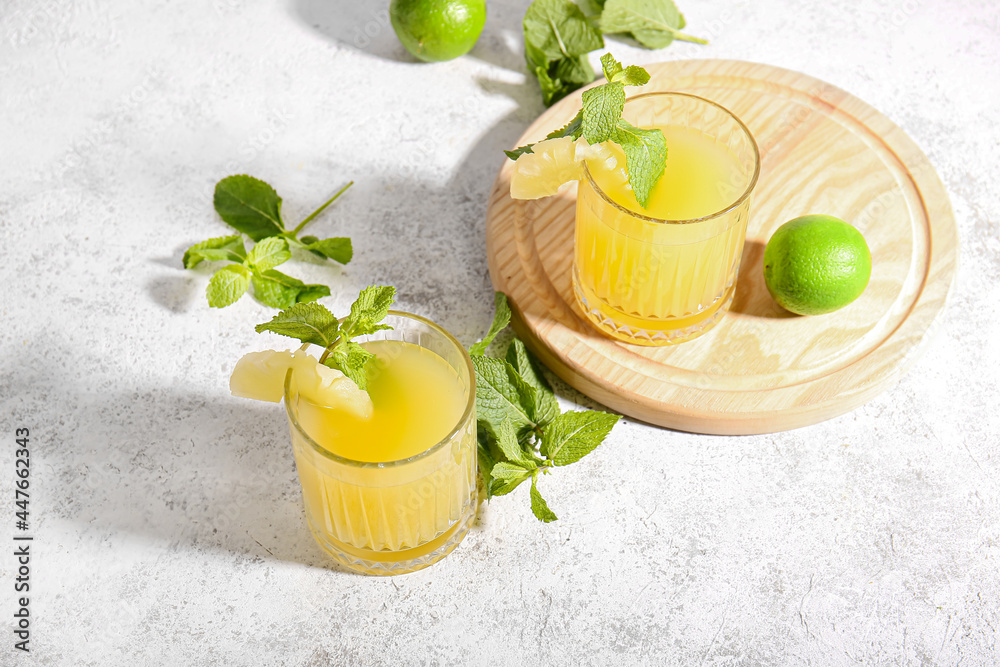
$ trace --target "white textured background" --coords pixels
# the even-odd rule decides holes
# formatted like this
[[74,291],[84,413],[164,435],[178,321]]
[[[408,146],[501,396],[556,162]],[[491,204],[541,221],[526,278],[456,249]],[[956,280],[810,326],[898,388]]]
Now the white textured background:
[[[3,0],[0,10],[0,539],[12,546],[14,428],[31,428],[32,654],[13,651],[14,549],[0,545],[0,665],[590,665],[992,665],[1000,663],[1000,392],[1000,233],[1000,8],[994,0],[819,3],[808,0],[680,0],[692,33],[712,38],[708,47],[679,43],[655,53],[609,39],[609,48],[629,63],[701,57],[753,60],[801,71],[846,89],[895,120],[928,153],[952,199],[963,244],[955,295],[929,352],[898,386],[850,415],[795,432],[751,437],[709,437],[666,431],[624,420],[605,445],[577,466],[545,478],[543,490],[561,521],[544,527],[529,512],[526,487],[493,502],[458,551],[429,570],[390,579],[364,578],[332,568],[306,530],[282,409],[231,398],[227,375],[239,355],[277,342],[251,330],[271,312],[248,298],[222,311],[207,308],[203,294],[208,274],[179,268],[187,245],[227,231],[211,209],[211,188],[220,177],[245,170],[275,185],[293,224],[350,178],[358,184],[313,227],[315,234],[353,236],[357,258],[345,269],[300,262],[291,273],[333,286],[332,308],[344,309],[361,286],[380,281],[398,285],[401,307],[427,315],[470,343],[486,328],[492,313],[483,226],[488,191],[507,148],[543,109],[534,81],[525,80],[520,24],[528,0],[490,0],[486,30],[471,55],[440,65],[416,64],[397,43],[381,3],[340,0],[63,0]],[[561,385],[564,406],[589,401]]]

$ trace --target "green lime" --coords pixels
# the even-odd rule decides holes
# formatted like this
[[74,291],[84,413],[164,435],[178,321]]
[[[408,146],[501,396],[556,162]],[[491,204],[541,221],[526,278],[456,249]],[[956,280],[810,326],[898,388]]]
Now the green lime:
[[390,20],[399,40],[408,51],[419,59],[428,62],[451,60],[468,52],[474,46],[484,27],[486,15],[486,0],[392,0],[390,7]]
[[871,254],[864,237],[855,227],[835,217],[826,215],[806,215],[786,222],[771,237],[764,251],[764,277],[767,288],[777,303],[787,310],[800,315],[814,315],[832,312],[849,304],[859,297],[867,286],[871,272]]

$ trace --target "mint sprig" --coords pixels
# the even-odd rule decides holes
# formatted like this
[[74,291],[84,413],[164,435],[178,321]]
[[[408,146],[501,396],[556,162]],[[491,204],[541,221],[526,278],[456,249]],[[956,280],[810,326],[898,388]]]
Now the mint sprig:
[[672,0],[591,0],[598,13],[589,16],[572,0],[535,0],[526,11],[523,22],[525,57],[529,70],[538,81],[544,104],[549,106],[575,90],[593,81],[595,76],[588,59],[588,53],[604,47],[604,34],[621,33],[629,35],[645,47],[652,49],[664,48],[675,40],[706,44],[707,40],[681,33],[686,24],[685,19]]
[[675,40],[684,41],[701,44],[708,44],[707,40],[686,34],[680,31],[687,25],[685,19],[672,0],[606,0],[599,20],[601,29],[605,33],[627,33],[644,46],[651,49],[659,49],[668,46]]
[[538,79],[545,105],[549,106],[574,90],[594,80],[594,73],[587,57],[588,52],[604,47],[604,41],[600,31],[572,0],[536,0],[528,7],[523,20],[523,28],[525,43],[525,56],[529,70]]
[[340,321],[324,306],[315,302],[297,303],[277,314],[268,322],[259,324],[254,328],[257,333],[267,331],[296,339],[304,343],[316,345],[325,348],[318,361],[326,366],[342,372],[363,390],[367,390],[367,365],[375,356],[351,339],[393,327],[380,323],[386,317],[395,297],[395,288],[391,286],[369,286],[361,291],[356,301],[352,304],[350,314]]
[[[354,183],[350,182],[290,231],[286,228],[281,212],[282,199],[268,183],[247,175],[234,175],[217,182],[213,200],[216,211],[225,222],[241,234],[209,239],[188,248],[183,259],[184,267],[191,270],[204,261],[228,261],[232,263],[217,270],[209,282],[205,293],[211,307],[223,307],[234,303],[252,286],[255,297],[265,305],[283,309],[298,303],[312,302],[331,293],[326,285],[305,283],[274,269],[292,258],[291,248],[300,248],[322,258],[345,264],[351,260],[353,251],[350,239],[341,237],[323,239],[313,236],[299,236],[300,232]],[[255,243],[248,254],[242,234]]]
[[538,490],[538,480],[543,475],[550,474],[553,468],[575,463],[603,442],[620,417],[599,411],[578,411],[561,413],[554,393],[540,370],[540,364],[521,341],[514,337],[502,359],[485,355],[496,335],[509,325],[511,312],[505,295],[496,292],[494,321],[484,339],[469,348],[476,374],[476,405],[478,424],[478,458],[487,497],[506,495],[526,480],[531,480],[530,502],[532,511],[539,520],[547,523],[558,519]]
[[[644,68],[637,66],[624,67],[609,52],[600,58],[607,83],[583,91],[581,111],[566,126],[547,135],[547,139],[569,137],[575,140],[582,136],[591,145],[607,141],[620,145],[625,155],[628,180],[638,203],[645,208],[648,204],[653,189],[664,171],[667,157],[667,149],[665,139],[661,130],[636,128],[622,118],[626,96],[624,87],[645,85],[649,80],[649,74]],[[515,160],[522,154],[532,152],[533,143],[505,153],[508,157]]]

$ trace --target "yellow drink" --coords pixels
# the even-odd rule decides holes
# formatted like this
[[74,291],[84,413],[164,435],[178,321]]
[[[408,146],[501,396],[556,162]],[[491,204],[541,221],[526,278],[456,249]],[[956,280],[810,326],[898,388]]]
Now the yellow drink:
[[396,332],[420,341],[420,345],[402,340],[370,341],[363,345],[378,357],[370,369],[368,391],[374,405],[374,414],[367,420],[343,409],[319,406],[299,396],[286,394],[293,444],[307,518],[315,537],[338,561],[354,569],[375,574],[392,574],[423,568],[449,553],[465,535],[476,509],[476,447],[472,376],[462,346],[452,349],[445,345],[425,347],[428,333],[410,337],[397,321],[389,321]]
[[339,408],[318,406],[304,399],[299,403],[299,422],[306,432],[312,434],[317,443],[338,456],[364,462],[389,462],[408,458],[424,451],[445,437],[459,420],[465,407],[464,390],[456,371],[435,353],[410,343],[393,341],[374,341],[362,345],[377,357],[370,367],[368,392],[374,406],[374,413],[370,419],[361,418],[355,413]]
[[[578,189],[574,267],[574,289],[586,316],[608,335],[637,344],[658,345],[680,342],[704,333],[722,317],[731,302],[747,226],[750,192],[756,181],[759,162],[754,141],[740,122],[715,104],[687,94],[654,94],[632,99],[626,106],[641,117],[643,127],[659,127],[665,136],[668,153],[665,171],[651,195],[648,208],[641,208],[618,169],[608,170],[602,165],[589,165]],[[687,124],[658,123],[661,116],[670,120],[671,111]],[[718,126],[728,119],[733,127],[719,133]],[[612,144],[620,165],[624,164],[624,154]],[[707,110],[691,110],[701,104]]]
[[[631,188],[614,173],[600,169],[591,170],[591,175],[596,185],[617,203],[637,214],[663,220],[692,220],[716,213],[733,202],[737,193],[731,182],[744,180],[743,167],[734,153],[726,146],[718,143],[710,136],[697,129],[680,126],[659,127],[663,133],[668,147],[668,159],[663,175],[652,192],[648,207],[644,208],[637,202]],[[620,147],[613,143],[608,146],[620,164],[624,164],[625,157]],[[643,231],[653,237],[658,228],[654,226]]]

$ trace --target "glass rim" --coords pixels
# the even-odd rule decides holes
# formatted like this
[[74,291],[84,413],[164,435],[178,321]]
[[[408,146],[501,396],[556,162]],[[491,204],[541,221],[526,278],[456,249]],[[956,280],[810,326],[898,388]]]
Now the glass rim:
[[744,192],[731,204],[716,212],[696,218],[680,219],[658,218],[642,214],[627,208],[610,198],[607,194],[594,180],[585,160],[583,164],[583,171],[586,178],[594,190],[607,203],[622,212],[632,217],[649,222],[668,225],[689,224],[703,222],[720,217],[739,207],[745,200],[749,198],[759,178],[761,163],[759,148],[755,138],[740,118],[727,108],[709,99],[688,93],[669,91],[660,91],[639,94],[627,99],[626,103],[650,97],[667,96],[678,96],[691,98],[715,106],[734,120],[750,140],[754,157],[754,171]]
[[[403,311],[389,310],[388,315],[410,319],[425,324],[438,333],[442,334],[444,338],[461,352],[461,357],[469,374],[469,394],[464,410],[453,428],[440,440],[426,449],[408,458],[382,462],[361,461],[341,456],[327,449],[318,443],[306,432],[293,412],[289,397],[292,368],[286,372],[283,395],[286,412],[289,422],[295,430],[316,452],[337,463],[350,467],[366,469],[380,469],[400,467],[430,456],[438,451],[453,439],[470,418],[475,406],[476,390],[476,380],[475,369],[466,348],[449,332],[439,325],[424,317]],[[300,349],[305,351],[312,345],[306,342]]]

